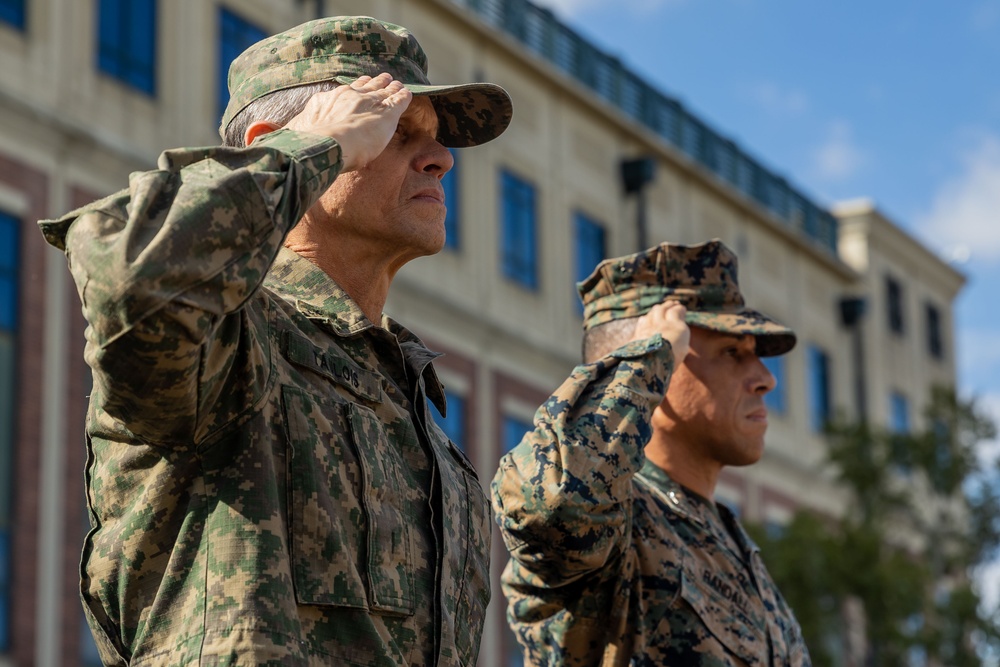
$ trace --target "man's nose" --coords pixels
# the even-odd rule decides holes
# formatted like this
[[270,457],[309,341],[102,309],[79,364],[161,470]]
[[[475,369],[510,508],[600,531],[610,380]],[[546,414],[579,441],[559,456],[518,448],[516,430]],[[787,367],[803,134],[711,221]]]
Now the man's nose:
[[760,358],[757,358],[755,363],[754,372],[750,380],[752,384],[752,391],[755,393],[765,394],[773,390],[776,386],[777,380]]
[[417,169],[422,172],[427,173],[431,173],[440,178],[446,173],[453,168],[455,160],[451,151],[435,139],[431,139],[424,150],[420,154],[417,159]]

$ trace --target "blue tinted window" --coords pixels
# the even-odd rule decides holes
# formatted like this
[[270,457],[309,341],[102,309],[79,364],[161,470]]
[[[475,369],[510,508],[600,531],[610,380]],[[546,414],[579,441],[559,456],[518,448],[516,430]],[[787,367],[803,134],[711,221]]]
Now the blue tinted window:
[[6,331],[11,333],[17,327],[18,290],[19,238],[19,223],[18,219],[10,215],[0,212],[0,332]]
[[772,540],[777,540],[782,538],[787,532],[787,527],[783,524],[778,523],[774,521],[769,520],[765,522],[764,527],[766,535]]
[[504,629],[507,639],[507,654],[505,663],[505,667],[524,667],[524,660],[521,647],[517,641],[516,637],[507,624],[503,623]]
[[531,423],[511,417],[504,417],[502,425],[502,453],[506,453],[519,444],[524,435],[534,429]]
[[17,306],[19,251],[19,220],[7,214],[0,213],[0,654],[9,648],[10,638],[11,524],[12,514],[11,507],[13,479],[14,392],[16,364],[15,337],[17,325]]
[[815,346],[810,346],[807,351],[807,364],[810,410],[810,422],[813,430],[818,432],[824,430],[831,417],[829,357],[823,350]]
[[449,148],[454,160],[454,166],[442,177],[442,186],[444,190],[447,212],[445,220],[445,228],[446,234],[445,247],[455,250],[460,249],[460,229],[459,225],[460,205],[460,200],[458,184],[458,174],[459,160],[457,151]]
[[909,433],[910,429],[910,414],[908,398],[898,392],[892,392],[890,396],[890,429],[893,433],[904,434]]
[[[602,225],[583,214],[577,213],[575,223],[575,282],[581,282],[591,274],[597,266],[606,256],[606,240],[605,229]],[[578,309],[582,314],[582,304],[577,298]]]
[[533,185],[504,170],[501,179],[502,268],[504,275],[531,289],[537,289],[537,279],[536,192]]
[[0,0],[0,20],[13,26],[19,29],[24,29],[25,25],[25,0]]
[[902,335],[905,329],[904,324],[903,295],[903,289],[901,284],[892,277],[886,276],[886,292],[888,320],[890,331],[896,334]]
[[98,63],[100,70],[149,95],[155,95],[156,79],[156,0],[98,0]]
[[777,414],[785,414],[787,410],[786,395],[785,358],[781,356],[775,356],[771,357],[763,357],[761,360],[775,378],[776,382],[774,389],[766,394],[764,398],[766,407],[771,411]]
[[939,359],[943,359],[943,350],[942,327],[940,311],[933,305],[928,303],[925,308],[927,328],[927,338],[928,350],[933,358]]
[[228,78],[229,67],[232,61],[251,45],[267,37],[265,31],[234,13],[224,8],[220,8],[219,22],[220,30],[219,40],[218,103],[220,118],[229,101]]
[[445,394],[447,405],[447,416],[442,416],[433,403],[429,402],[435,421],[447,436],[451,440],[464,451],[466,451],[466,398],[460,395],[447,390]]

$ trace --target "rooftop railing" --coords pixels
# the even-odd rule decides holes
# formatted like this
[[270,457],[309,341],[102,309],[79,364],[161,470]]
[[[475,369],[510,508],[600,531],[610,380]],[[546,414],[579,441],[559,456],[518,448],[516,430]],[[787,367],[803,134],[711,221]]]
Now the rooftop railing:
[[530,50],[597,93],[600,97],[652,131],[730,185],[774,214],[778,219],[812,239],[833,255],[837,255],[837,221],[831,213],[813,202],[782,178],[753,159],[731,140],[719,134],[686,110],[680,102],[660,92],[622,64],[620,60],[604,52],[554,17],[551,11],[537,6],[528,0],[451,0],[456,4],[471,8],[488,23],[501,29],[521,42]]

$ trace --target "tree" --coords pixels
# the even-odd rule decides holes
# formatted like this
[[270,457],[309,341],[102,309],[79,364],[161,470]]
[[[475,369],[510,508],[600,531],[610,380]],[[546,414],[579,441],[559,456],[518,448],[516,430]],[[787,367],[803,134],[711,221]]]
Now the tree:
[[909,434],[891,433],[863,423],[840,423],[829,428],[829,461],[839,482],[851,493],[851,504],[840,519],[801,509],[779,534],[749,525],[773,576],[797,616],[816,667],[843,665],[891,667],[919,663],[956,667],[981,664],[978,651],[1000,648],[1000,618],[983,616],[978,594],[970,584],[971,569],[996,557],[1000,543],[1000,462],[981,459],[977,445],[996,436],[996,427],[971,400],[962,400],[951,390],[936,388],[925,414],[926,429]]

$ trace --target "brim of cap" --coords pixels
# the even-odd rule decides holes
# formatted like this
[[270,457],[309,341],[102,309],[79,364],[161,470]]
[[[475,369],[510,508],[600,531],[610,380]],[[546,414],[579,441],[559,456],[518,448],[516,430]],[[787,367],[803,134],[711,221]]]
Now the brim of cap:
[[722,313],[699,311],[688,311],[685,319],[689,325],[724,333],[739,335],[753,335],[756,339],[756,354],[760,357],[778,356],[787,353],[795,347],[797,340],[795,333],[788,327],[757,311],[749,309],[744,309],[736,313]]
[[[510,95],[499,85],[488,83],[473,83],[449,85],[412,84],[404,82],[404,86],[416,96],[430,97],[439,119],[438,139],[445,147],[458,148],[480,145],[500,136],[510,124],[513,110]],[[352,84],[357,77],[338,76],[333,79],[341,84]]]

